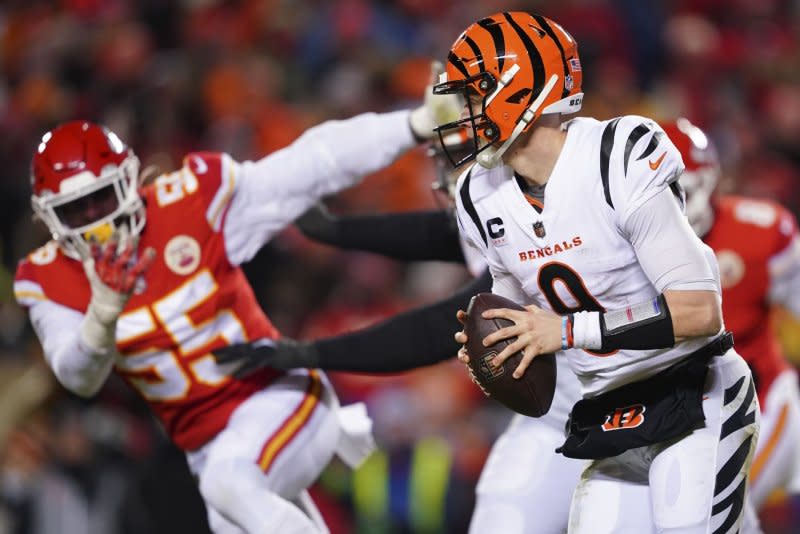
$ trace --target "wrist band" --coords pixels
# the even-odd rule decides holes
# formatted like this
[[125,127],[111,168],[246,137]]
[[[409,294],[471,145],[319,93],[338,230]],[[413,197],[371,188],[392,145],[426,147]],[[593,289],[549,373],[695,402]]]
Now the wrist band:
[[561,349],[566,350],[574,347],[573,327],[574,319],[572,314],[562,316],[561,329],[561,340],[562,344]]
[[573,314],[573,347],[591,350],[599,350],[602,346],[602,334],[600,324],[600,313],[596,311],[582,311]]
[[[575,312],[573,330],[574,338],[573,347],[591,350],[611,351],[620,349],[645,350],[671,347],[675,344],[671,315],[665,297],[660,295],[651,300],[619,310],[606,312],[588,311]],[[562,346],[564,341],[562,333]]]

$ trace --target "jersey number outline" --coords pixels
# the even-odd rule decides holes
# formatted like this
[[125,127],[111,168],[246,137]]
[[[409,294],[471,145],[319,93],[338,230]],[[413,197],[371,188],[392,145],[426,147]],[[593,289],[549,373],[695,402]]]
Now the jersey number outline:
[[197,191],[199,187],[198,179],[190,172],[186,172],[182,169],[160,176],[154,181],[158,206],[163,207],[172,204],[181,200],[186,196],[191,194]]
[[[543,265],[538,271],[537,284],[553,310],[559,315],[563,315],[580,311],[596,311],[603,313],[607,310],[593,297],[586,287],[580,275],[568,265],[555,261]],[[570,293],[577,303],[573,306],[568,306],[558,294],[555,287],[556,281],[560,281]],[[618,350],[604,351],[592,351],[584,349],[588,354],[603,357],[615,354]]]
[[184,357],[196,353],[222,336],[228,344],[248,341],[242,322],[231,309],[218,309],[213,317],[197,324],[192,321],[189,314],[218,293],[218,285],[211,272],[207,268],[200,271],[170,293],[151,304],[123,314],[119,321],[125,325],[124,338],[117,340],[121,344],[163,329],[174,342],[174,350],[156,347],[125,353],[115,367],[148,401],[165,402],[180,401],[186,397],[193,384],[203,384],[214,387],[221,385],[231,379],[215,362],[212,354],[208,353],[187,361]]

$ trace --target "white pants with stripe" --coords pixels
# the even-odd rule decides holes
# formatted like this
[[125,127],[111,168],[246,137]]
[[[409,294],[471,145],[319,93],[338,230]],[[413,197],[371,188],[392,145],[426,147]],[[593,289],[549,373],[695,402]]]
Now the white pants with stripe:
[[780,374],[771,385],[764,399],[758,443],[750,472],[750,493],[753,504],[757,509],[761,507],[772,492],[777,489],[785,489],[791,493],[800,493],[800,397],[797,374],[794,370],[787,370]]
[[203,447],[186,455],[190,469],[199,480],[200,490],[208,509],[211,528],[216,534],[326,532],[325,527],[310,518],[316,510],[303,510],[304,490],[314,482],[333,456],[340,438],[340,424],[338,418],[338,400],[325,374],[298,368],[250,397],[233,412],[225,429]]
[[691,534],[722,534],[738,532],[741,524],[747,487],[747,475],[758,439],[759,409],[751,374],[744,360],[732,350],[724,355],[711,359],[703,403],[705,426],[678,440],[630,450],[615,457],[593,461],[583,474],[574,494],[570,514],[569,534],[601,534],[633,531],[622,525],[638,516],[645,519],[651,517],[652,532]]

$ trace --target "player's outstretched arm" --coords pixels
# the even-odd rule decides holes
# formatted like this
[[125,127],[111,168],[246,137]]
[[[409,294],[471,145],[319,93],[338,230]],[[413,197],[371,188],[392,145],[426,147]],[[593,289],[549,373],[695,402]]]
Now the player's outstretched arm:
[[83,264],[91,289],[91,299],[85,314],[81,314],[73,310],[46,300],[31,307],[30,311],[32,323],[42,343],[46,359],[63,386],[76,394],[87,397],[96,394],[109,374],[117,353],[115,337],[117,320],[132,294],[137,281],[147,270],[155,258],[155,250],[147,249],[136,258],[136,239],[119,241],[115,237],[103,246],[94,245],[91,250],[85,250]]
[[[235,266],[251,259],[262,246],[314,204],[326,196],[334,194],[359,183],[362,178],[391,164],[396,158],[419,142],[433,139],[433,122],[438,117],[451,113],[460,114],[461,107],[457,100],[443,100],[438,97],[454,95],[433,95],[429,86],[423,105],[416,109],[381,113],[366,113],[344,120],[330,120],[311,128],[288,146],[254,162],[231,163],[231,172],[234,191],[227,212],[224,229],[228,258]],[[420,119],[430,117],[430,122]]]
[[219,363],[242,362],[236,374],[241,376],[265,366],[284,369],[300,367],[313,367],[331,370],[376,373],[395,373],[437,363],[456,355],[459,347],[450,334],[453,330],[456,311],[465,308],[473,294],[490,290],[491,278],[488,272],[463,287],[453,295],[438,302],[402,313],[361,331],[311,342],[288,340],[258,340],[250,343],[235,345],[215,351],[214,355]]
[[329,212],[323,204],[317,203],[295,222],[298,227],[308,238],[343,249],[371,252],[402,261],[443,261],[464,263],[464,256],[458,240],[458,232],[453,213],[447,210],[368,215],[335,215]]

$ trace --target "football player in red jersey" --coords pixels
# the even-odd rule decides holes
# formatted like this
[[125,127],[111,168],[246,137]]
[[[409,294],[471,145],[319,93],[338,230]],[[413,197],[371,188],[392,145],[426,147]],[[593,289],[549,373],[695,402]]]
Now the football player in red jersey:
[[752,368],[762,413],[760,433],[749,477],[750,497],[754,506],[759,509],[773,490],[782,488],[794,493],[800,491],[800,400],[796,370],[785,360],[780,344],[768,319],[772,306],[782,306],[800,317],[800,240],[795,216],[776,202],[730,195],[714,195],[721,169],[713,146],[703,131],[683,117],[674,121],[662,123],[662,127],[681,153],[686,169],[680,180],[686,194],[686,212],[693,229],[715,251],[720,269],[724,321],[734,334],[737,350]]
[[361,177],[389,164],[397,155],[433,133],[434,115],[449,105],[439,97],[426,96],[426,104],[412,111],[360,115],[344,121],[330,121],[309,130],[289,146],[257,161],[238,162],[222,153],[193,153],[186,156],[180,169],[158,176],[151,185],[139,188],[139,162],[131,149],[110,130],[88,121],[67,122],[44,134],[32,159],[32,207],[54,238],[20,262],[15,281],[16,300],[27,308],[47,361],[62,385],[81,396],[91,396],[99,390],[113,368],[148,402],[175,444],[184,450],[207,506],[211,529],[218,533],[301,533],[327,531],[305,491],[335,453],[354,465],[372,448],[369,418],[359,409],[341,409],[324,373],[309,368],[286,372],[266,367],[242,379],[231,376],[232,367],[216,364],[210,352],[224,345],[256,338],[277,339],[281,335],[261,311],[240,267],[267,242],[319,198],[356,184]]

